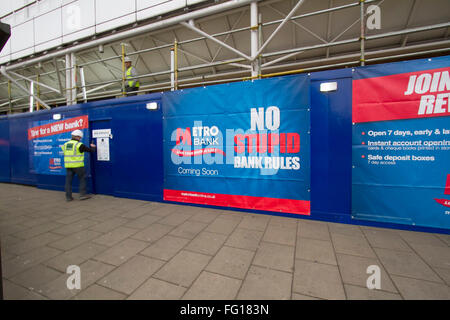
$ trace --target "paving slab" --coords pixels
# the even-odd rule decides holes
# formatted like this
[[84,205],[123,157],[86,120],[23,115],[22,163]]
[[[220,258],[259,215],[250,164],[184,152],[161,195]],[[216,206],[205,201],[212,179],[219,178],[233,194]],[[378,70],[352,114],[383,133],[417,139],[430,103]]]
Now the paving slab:
[[154,215],[151,215],[151,212],[150,212],[143,215],[136,219],[134,219],[126,224],[125,227],[141,229],[143,229],[156,222],[162,219],[162,217]]
[[392,276],[394,282],[398,288],[403,298],[409,300],[450,300],[450,289],[448,285],[433,282],[415,279],[404,277],[396,276]]
[[74,297],[71,299],[76,300],[122,300],[126,298],[126,295],[112,290],[98,285],[94,284],[82,291]]
[[336,266],[326,264],[322,264],[304,260],[297,260],[295,262],[295,267],[293,283],[293,292],[319,298],[331,300],[338,300],[347,299],[344,290],[338,267]]
[[292,273],[283,272],[262,267],[252,265],[249,270],[247,275],[243,282],[242,286],[236,299],[247,300],[287,300],[291,298]]
[[333,246],[331,241],[321,240],[306,238],[297,238],[296,254],[296,258],[322,263],[335,265],[337,264]]
[[49,243],[48,246],[52,247],[57,249],[66,251],[74,248],[82,244],[100,236],[101,236],[101,233],[89,230],[83,230],[68,236],[54,242]]
[[440,277],[446,284],[450,286],[450,269],[445,268],[441,268],[433,267],[433,269]]
[[429,266],[441,268],[445,268],[450,269],[450,247],[430,245],[428,244],[421,244],[411,243],[410,245],[414,250]]
[[68,266],[73,265],[79,265],[106,250],[108,247],[94,243],[90,242],[86,242],[77,247],[63,253],[45,262],[45,265],[49,266],[53,268],[62,272],[66,272]]
[[3,289],[4,299],[7,300],[47,300],[49,299],[29,289],[23,287],[12,282],[8,280],[4,280],[3,283]]
[[332,222],[328,223],[328,227],[330,232],[330,234],[336,234],[343,235],[351,237],[355,237],[364,238],[364,235],[360,226],[356,225],[343,224],[339,223],[330,223]]
[[362,287],[351,285],[345,284],[344,286],[348,301],[349,300],[402,300],[402,297],[398,294],[390,292],[383,291],[375,289],[370,289]]
[[184,238],[175,237],[170,235],[166,235],[148,247],[144,250],[139,253],[141,254],[150,257],[166,261],[170,260],[174,256],[190,241]]
[[59,277],[62,273],[55,270],[47,267],[41,264],[38,264],[28,269],[23,272],[16,275],[10,279],[14,283],[22,286],[30,290],[38,293],[42,292],[41,289],[43,285],[54,280]]
[[255,251],[259,248],[259,244],[263,235],[263,231],[254,230],[239,228],[238,226],[234,231],[229,237],[226,242],[225,245],[237,248],[245,249]]
[[64,274],[42,287],[42,294],[48,298],[55,300],[66,300],[71,298],[75,296],[85,289],[110,272],[114,269],[114,267],[97,261],[89,260],[80,265],[81,281],[81,289],[68,289],[67,285],[67,281],[70,276],[69,274]]
[[242,249],[223,246],[211,261],[208,265],[205,270],[215,273],[239,279],[243,279],[245,276],[255,253],[252,251]]
[[92,212],[84,211],[86,212],[78,212],[67,216],[65,215],[61,217],[55,219],[51,219],[58,223],[65,224],[71,224],[81,220],[86,219],[94,215]]
[[8,260],[3,263],[2,260],[2,272],[4,278],[9,278],[26,270],[27,269],[44,262],[56,256],[61,253],[61,251],[53,248],[45,247],[41,247],[24,254]]
[[261,242],[254,259],[252,264],[264,267],[278,270],[288,272],[292,272],[294,267],[294,257],[295,251],[294,247],[272,243],[265,242]]
[[81,220],[68,224],[62,226],[58,228],[53,229],[52,232],[57,234],[64,235],[68,235],[84,230],[97,224],[99,222],[87,219],[81,219]]
[[387,231],[383,229],[378,229],[372,228],[370,229],[362,229],[363,232],[371,247],[376,248],[381,248],[393,250],[408,251],[412,251],[411,247],[403,239],[397,232],[390,231],[392,230]]
[[165,225],[157,223],[155,223],[138,232],[134,234],[131,238],[143,241],[152,242],[159,240],[162,237],[175,228],[173,226]]
[[176,227],[180,225],[190,218],[193,215],[175,212],[162,219],[157,222],[160,224],[162,224]]
[[258,231],[264,232],[267,226],[270,219],[270,216],[262,215],[249,214],[245,216],[244,216],[239,225],[237,226],[240,228]]
[[165,263],[163,261],[138,255],[130,259],[130,260],[123,264],[101,279],[97,281],[98,284],[116,291],[130,295],[135,290]]
[[227,235],[231,234],[240,222],[239,220],[235,219],[229,219],[221,217],[217,217],[205,230],[205,231]]
[[93,226],[89,228],[91,230],[96,232],[105,233],[109,232],[117,228],[118,227],[123,225],[129,222],[131,220],[127,219],[118,217],[112,217],[112,218],[102,222],[100,222]]
[[170,232],[169,235],[171,235],[179,237],[188,239],[192,239],[196,237],[203,229],[205,229],[208,224],[206,223],[199,222],[195,221],[186,221],[180,225]]
[[173,258],[160,269],[153,277],[162,280],[169,282],[173,284],[180,285],[187,288],[192,284],[211,259],[211,257],[206,255],[201,254],[182,250]]
[[186,292],[186,288],[179,285],[176,285],[168,282],[153,278],[150,278],[143,284],[126,299],[131,300],[177,300],[181,298],[184,294]]
[[409,231],[399,230],[398,233],[407,243],[412,244],[424,245],[441,246],[448,246],[447,243],[440,238],[436,235],[431,233],[425,233],[421,232]]
[[398,293],[388,273],[383,266],[383,264],[379,260],[375,258],[371,258],[356,256],[341,254],[337,254],[337,259],[340,272],[343,282],[350,285],[363,287],[367,287],[367,279],[373,274],[372,272],[368,273],[367,272],[369,266],[378,266],[380,269],[380,282],[381,290],[390,292],[394,293]]
[[351,236],[346,234],[338,233],[331,233],[331,236],[334,248],[337,254],[338,253],[367,257],[375,258],[376,257],[375,253],[372,248],[367,241],[364,236]]
[[195,221],[209,224],[217,218],[219,214],[216,210],[209,209],[197,208],[197,212],[190,218],[188,219],[191,221]]
[[324,300],[318,298],[305,295],[296,293],[293,293],[292,296],[292,300]]
[[25,228],[25,230],[14,233],[14,236],[20,238],[25,239],[29,239],[36,236],[50,231],[58,228],[62,226],[62,224],[50,221],[31,228]]
[[179,211],[181,210],[179,205],[165,204],[161,204],[160,206],[155,208],[151,210],[151,215],[159,216],[161,217],[165,217],[177,211]]
[[228,277],[218,274],[203,271],[200,275],[188,290],[183,297],[184,300],[234,300],[241,285],[242,281],[240,280]]
[[404,276],[416,279],[419,279],[437,282],[443,282],[435,272],[416,254],[412,252],[395,251],[391,250],[375,248],[377,254],[383,265],[390,274],[395,275]]
[[92,242],[106,246],[113,246],[118,243],[125,239],[130,237],[134,234],[138,232],[138,230],[136,229],[120,226],[108,232],[99,237],[92,240]]
[[127,239],[115,245],[98,255],[94,257],[94,259],[108,264],[118,266],[124,263],[131,258],[144,249],[149,246],[149,243],[142,241],[131,239]]
[[303,220],[298,222],[298,228],[297,237],[299,237],[320,240],[331,241],[328,225],[327,223],[323,222],[311,221],[307,221]]
[[208,255],[215,255],[219,249],[220,249],[227,238],[227,236],[222,234],[214,233],[203,231],[187,245],[185,249],[187,250],[196,252]]
[[262,241],[280,244],[285,245],[295,246],[297,232],[296,227],[293,227],[292,224],[285,225],[275,224],[271,224],[269,223],[264,234]]
[[[5,248],[7,251],[16,255],[20,255],[35,249],[42,247],[63,237],[62,235],[59,235],[49,232],[38,235],[38,236],[25,240],[20,241],[14,244],[9,246],[6,243]],[[2,243],[3,246],[3,240]]]

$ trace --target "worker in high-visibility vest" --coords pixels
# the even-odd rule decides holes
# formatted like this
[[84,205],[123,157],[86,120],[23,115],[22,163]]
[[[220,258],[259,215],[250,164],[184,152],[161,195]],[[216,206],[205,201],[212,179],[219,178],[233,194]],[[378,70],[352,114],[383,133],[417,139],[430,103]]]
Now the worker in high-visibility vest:
[[73,201],[72,192],[72,182],[74,175],[78,175],[79,183],[80,200],[89,199],[91,196],[87,195],[86,186],[86,174],[84,164],[84,156],[85,152],[94,152],[96,148],[95,144],[90,144],[89,148],[81,142],[84,133],[80,130],[76,130],[71,133],[71,140],[68,141],[61,146],[64,156],[64,165],[66,169],[66,180],[65,185],[66,201]]
[[125,83],[125,91],[128,95],[126,96],[137,95],[137,91],[139,90],[140,84],[139,80],[134,78],[138,76],[138,75],[135,67],[132,66],[132,62],[131,58],[127,57],[126,56],[124,60],[125,62],[125,71],[126,69],[125,78],[126,82]]

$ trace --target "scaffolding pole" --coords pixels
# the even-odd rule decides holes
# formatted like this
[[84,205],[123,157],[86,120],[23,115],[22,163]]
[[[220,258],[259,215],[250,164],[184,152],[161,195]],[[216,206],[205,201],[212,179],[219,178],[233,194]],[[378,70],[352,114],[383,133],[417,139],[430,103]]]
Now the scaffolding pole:
[[364,8],[364,4],[365,0],[360,0],[360,54],[361,52],[360,59],[360,65],[363,66],[365,65],[365,21],[364,16],[365,18]]

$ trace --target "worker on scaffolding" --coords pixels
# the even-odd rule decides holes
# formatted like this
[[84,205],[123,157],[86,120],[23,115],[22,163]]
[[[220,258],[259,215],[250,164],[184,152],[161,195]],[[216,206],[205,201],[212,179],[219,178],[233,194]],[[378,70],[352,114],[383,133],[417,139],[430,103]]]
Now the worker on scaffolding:
[[140,84],[139,82],[136,78],[138,75],[135,67],[132,66],[132,60],[127,55],[124,59],[126,72],[125,75],[126,80],[125,89],[127,96],[137,95],[137,90],[138,92]]

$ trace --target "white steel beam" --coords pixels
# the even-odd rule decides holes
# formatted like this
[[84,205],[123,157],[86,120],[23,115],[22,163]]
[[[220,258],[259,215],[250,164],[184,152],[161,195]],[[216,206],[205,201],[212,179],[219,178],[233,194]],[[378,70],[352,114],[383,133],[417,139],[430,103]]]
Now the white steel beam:
[[[31,95],[30,94],[26,88],[24,87],[13,78],[6,72],[6,70],[5,66],[2,66],[0,69],[0,73],[13,83],[20,89],[29,95]],[[34,95],[34,94],[35,93],[31,94],[38,102],[46,108],[51,110],[50,106],[49,106],[39,98]]]
[[41,56],[11,65],[6,67],[7,71],[12,70],[30,65],[69,53],[81,51],[104,44],[111,43],[125,39],[129,39],[133,37],[153,31],[173,26],[181,22],[204,17],[227,11],[233,9],[242,7],[249,4],[254,1],[261,1],[259,0],[234,0],[207,7],[184,14],[138,27],[115,33],[105,37],[80,44],[61,50],[49,53],[47,55]]
[[233,52],[247,60],[251,61],[253,59],[252,58],[243,53],[236,49],[217,39],[213,37],[207,33],[194,26],[189,23],[185,22],[181,22],[180,24],[187,28],[192,30],[192,31],[196,32],[210,40],[215,42],[227,49]]
[[[24,76],[14,72],[10,71],[9,73],[12,75],[25,80],[31,82],[33,82],[34,81]],[[56,89],[41,82],[39,82],[39,86],[45,87],[46,88],[57,93],[61,94],[59,90]]]
[[258,56],[267,46],[273,39],[277,34],[283,27],[291,18],[304,1],[305,0],[299,0],[292,10],[289,13],[283,20],[273,33],[268,38],[255,55],[252,55],[252,60],[256,59]]

